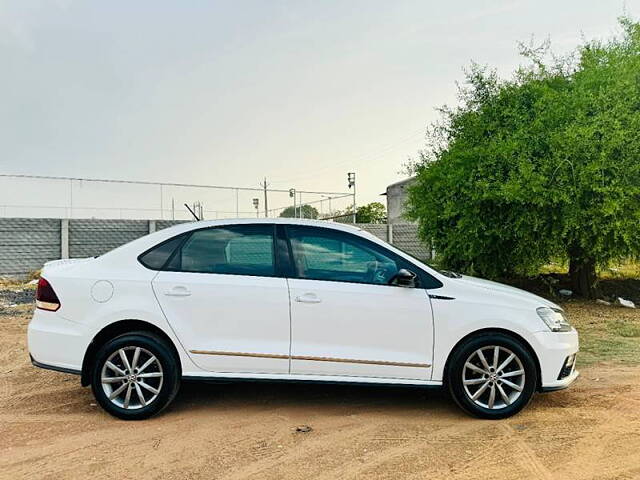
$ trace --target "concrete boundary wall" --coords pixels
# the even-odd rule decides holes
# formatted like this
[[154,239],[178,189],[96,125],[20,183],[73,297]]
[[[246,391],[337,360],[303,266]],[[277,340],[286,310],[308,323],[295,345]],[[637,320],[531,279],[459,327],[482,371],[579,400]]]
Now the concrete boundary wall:
[[[0,218],[0,276],[24,276],[39,269],[47,261],[64,258],[81,258],[100,255],[114,248],[148,234],[183,222],[185,221],[159,220],[49,219],[27,218]],[[418,239],[416,224],[358,224],[357,226],[417,257],[426,260],[430,258],[430,249]]]

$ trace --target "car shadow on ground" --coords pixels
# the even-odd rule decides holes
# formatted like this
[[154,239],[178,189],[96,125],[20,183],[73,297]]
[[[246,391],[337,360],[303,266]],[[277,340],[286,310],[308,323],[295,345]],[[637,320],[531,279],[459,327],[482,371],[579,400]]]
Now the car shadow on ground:
[[223,383],[195,382],[191,381],[182,383],[181,389],[173,404],[167,411],[179,412],[212,408],[228,410],[240,407],[245,408],[286,408],[295,409],[299,407],[329,410],[354,411],[362,412],[367,410],[396,412],[401,411],[457,411],[457,407],[446,391],[441,388],[428,388],[412,386],[393,386],[313,383],[299,382],[251,382],[247,381]]

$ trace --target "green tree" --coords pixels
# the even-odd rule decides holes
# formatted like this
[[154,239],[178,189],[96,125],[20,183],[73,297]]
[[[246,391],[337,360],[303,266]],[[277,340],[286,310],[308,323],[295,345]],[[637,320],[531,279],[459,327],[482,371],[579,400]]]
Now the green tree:
[[286,208],[281,212],[279,216],[285,218],[296,218],[318,219],[318,210],[314,207],[307,204],[303,204],[302,207],[296,206],[294,211],[294,206],[290,206]]
[[[381,202],[373,202],[368,204],[357,207],[356,212],[356,223],[384,223],[386,220],[386,208]],[[352,223],[353,219],[353,208],[351,204],[343,211],[337,211],[331,216],[339,223]]]
[[356,219],[357,223],[383,223],[386,219],[386,208],[382,203],[378,202],[373,202],[368,204],[357,207],[356,214]]
[[640,25],[624,17],[620,22],[621,34],[609,40],[585,42],[573,55],[559,59],[549,54],[548,46],[521,49],[531,65],[518,69],[511,80],[500,80],[493,71],[473,65],[467,73],[466,84],[459,92],[460,105],[454,108],[442,107],[440,121],[430,127],[427,146],[411,169],[417,177],[408,195],[408,216],[418,222],[421,236],[433,243],[442,263],[448,267],[490,277],[534,273],[552,258],[567,258],[574,291],[589,298],[597,294],[596,268],[627,257],[640,255],[640,65]]

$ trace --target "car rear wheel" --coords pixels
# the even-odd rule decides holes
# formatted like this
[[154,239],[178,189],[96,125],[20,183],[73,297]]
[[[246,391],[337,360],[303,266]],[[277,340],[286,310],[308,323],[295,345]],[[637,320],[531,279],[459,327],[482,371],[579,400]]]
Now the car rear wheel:
[[161,338],[146,332],[135,332],[119,336],[106,342],[96,354],[92,378],[92,390],[97,401],[107,412],[122,419],[135,420],[147,418],[158,413],[170,404],[179,389],[179,370],[177,360],[169,347]]
[[505,418],[516,414],[529,403],[537,385],[537,371],[535,362],[530,352],[520,341],[501,333],[488,333],[469,338],[460,345],[451,356],[447,379],[450,392],[457,404],[465,411],[480,418],[495,419]]

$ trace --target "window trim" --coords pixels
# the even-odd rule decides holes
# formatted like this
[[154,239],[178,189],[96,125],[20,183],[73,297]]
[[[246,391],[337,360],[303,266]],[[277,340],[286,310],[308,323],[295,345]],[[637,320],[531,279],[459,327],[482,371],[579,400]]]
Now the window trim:
[[[137,258],[138,262],[146,268],[155,271],[162,272],[206,274],[215,275],[227,275],[270,278],[277,278],[282,277],[279,265],[279,257],[276,242],[277,239],[276,224],[256,222],[252,223],[240,223],[203,227],[187,231],[174,236],[159,243],[142,252]],[[167,268],[172,261],[177,253],[183,248],[185,244],[196,232],[204,230],[209,230],[234,227],[251,226],[256,225],[272,227],[271,235],[272,239],[271,246],[273,262],[273,274],[269,275],[263,275],[243,273],[221,273],[205,271],[187,271],[180,269]],[[155,269],[146,265],[141,261],[141,257],[150,251],[182,235],[185,236],[167,259],[160,269]]]
[[[412,271],[417,274],[418,282],[414,288],[426,290],[429,289],[440,288],[442,283],[423,269],[416,265],[412,262],[405,258],[379,244],[359,235],[342,230],[309,225],[300,225],[286,224],[284,228],[288,245],[288,255],[289,255],[293,274],[291,278],[302,280],[321,281],[386,287],[407,288],[391,284],[379,284],[375,283],[343,280],[321,279],[308,278],[300,276],[294,257],[291,241],[290,228],[301,228],[314,232],[319,232],[319,236],[329,236],[333,233],[338,232],[348,237],[352,237],[356,239],[353,243],[356,247],[360,241],[367,247],[389,257],[397,263],[404,263],[409,266]],[[437,285],[432,287],[424,285],[428,283],[434,283]],[[425,282],[425,278],[430,279],[432,282]],[[399,268],[405,268],[403,265]]]
[[279,275],[283,278],[295,278],[296,274],[291,247],[284,224],[274,224],[276,231],[275,239],[277,248],[276,253],[278,269],[277,270]]
[[[163,271],[166,266],[172,259],[176,252],[182,247],[184,243],[191,235],[191,231],[187,231],[168,238],[163,241],[152,246],[147,249],[141,253],[136,257],[137,260],[141,265],[149,270],[156,271]],[[167,243],[172,241],[181,236],[183,237],[179,243],[167,258],[160,268],[154,268],[145,264],[142,259],[145,255],[151,251],[164,245]]]
[[[385,247],[357,234],[338,229],[311,225],[254,222],[252,223],[235,223],[197,228],[180,233],[148,248],[136,257],[138,262],[146,269],[159,272],[189,273],[244,276],[270,278],[286,278],[367,285],[396,287],[397,285],[325,279],[310,279],[299,276],[293,257],[293,252],[289,232],[290,228],[302,228],[325,233],[338,232],[353,237],[369,246],[373,249],[381,251],[395,260],[398,259],[411,267],[409,268],[418,275],[419,283],[415,288],[430,290],[439,288],[443,286],[441,281],[408,259]],[[188,272],[181,270],[167,268],[178,251],[182,249],[187,240],[197,231],[211,229],[240,226],[267,225],[273,227],[272,240],[272,249],[274,257],[274,275],[258,275],[238,273]],[[180,236],[184,237],[159,270],[148,266],[142,262],[141,257],[150,251]],[[428,286],[424,284],[434,284],[434,286]],[[429,282],[424,281],[429,278]]]

